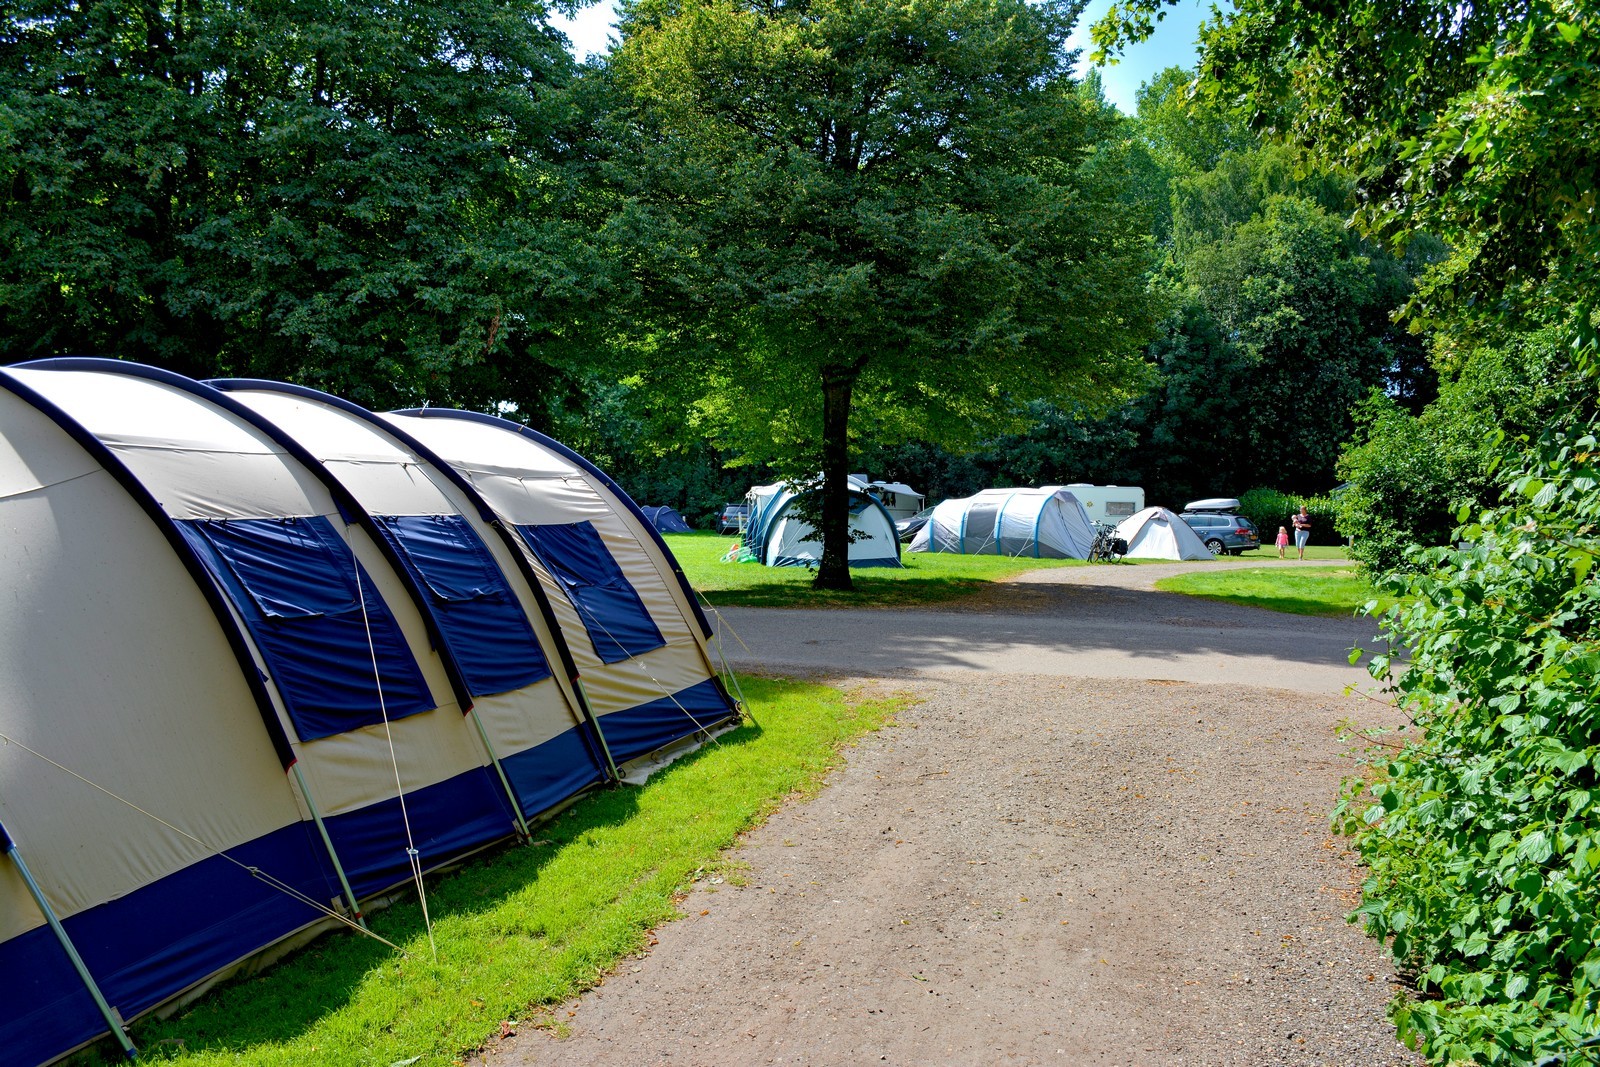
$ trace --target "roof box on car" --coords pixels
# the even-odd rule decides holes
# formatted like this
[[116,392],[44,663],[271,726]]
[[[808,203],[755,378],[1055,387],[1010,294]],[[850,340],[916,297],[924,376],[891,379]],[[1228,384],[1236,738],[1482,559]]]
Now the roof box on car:
[[1224,513],[1237,511],[1240,507],[1240,501],[1236,498],[1206,498],[1188,503],[1183,510],[1187,512],[1213,512]]

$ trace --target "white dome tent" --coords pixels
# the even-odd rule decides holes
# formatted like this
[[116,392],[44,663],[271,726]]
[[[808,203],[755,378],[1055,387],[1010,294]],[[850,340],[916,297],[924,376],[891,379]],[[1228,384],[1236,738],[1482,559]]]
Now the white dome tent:
[[[753,487],[746,496],[750,511],[742,546],[756,561],[767,566],[799,566],[814,567],[820,564],[823,548],[820,538],[813,538],[815,527],[803,519],[794,507],[799,495],[786,483]],[[900,546],[894,520],[881,502],[867,492],[864,483],[851,478],[849,529],[854,538],[848,548],[848,566],[853,567],[901,567]]]
[[967,554],[985,554],[1057,559],[1088,559],[1097,531],[1073,493],[1057,485],[1035,488],[989,489],[970,497],[947,500],[938,505],[926,525],[916,535],[909,548],[914,552],[943,552]]
[[1184,520],[1169,510],[1161,507],[1149,507],[1123,520],[1116,528],[1116,536],[1126,541],[1128,545],[1125,559],[1210,560],[1216,558]]
[[[477,481],[485,472],[457,468],[401,428],[450,418],[380,417],[321,393],[265,382],[198,383],[168,372],[110,360],[68,359],[0,369],[0,678],[0,1052],[0,1062],[49,1062],[120,1026],[303,930],[356,921],[364,904],[465,855],[526,830],[527,820],[618,774],[615,764],[688,742],[737,715],[706,655],[707,630],[664,549],[608,479],[558,447],[499,448],[493,479],[515,483],[525,502],[515,529]],[[498,438],[529,440],[507,423]]]

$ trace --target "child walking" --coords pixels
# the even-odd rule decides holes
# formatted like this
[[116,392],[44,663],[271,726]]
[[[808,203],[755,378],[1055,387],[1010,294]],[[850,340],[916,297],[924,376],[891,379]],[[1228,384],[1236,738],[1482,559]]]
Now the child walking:
[[1285,553],[1289,542],[1288,533],[1286,527],[1280,526],[1276,539],[1276,543],[1278,550],[1279,559],[1286,559]]

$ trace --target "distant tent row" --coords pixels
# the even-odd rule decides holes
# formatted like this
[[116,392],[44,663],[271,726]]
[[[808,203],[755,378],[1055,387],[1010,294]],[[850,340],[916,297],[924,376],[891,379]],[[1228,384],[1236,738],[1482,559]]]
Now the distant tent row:
[[1167,509],[1159,507],[1149,507],[1125,519],[1117,525],[1116,536],[1126,541],[1129,546],[1124,558],[1137,559],[1208,560],[1216,558],[1191,527],[1179,516]]
[[496,417],[438,409],[375,414],[325,394],[266,381],[199,382],[129,363],[69,358],[0,369],[0,989],[0,1064],[45,1063],[206,982],[279,941],[356,913],[368,900],[528,827],[528,821],[673,746],[686,746],[737,715],[707,653],[710,630],[670,552],[635,506],[602,472],[554,441]]
[[946,500],[938,505],[910,545],[911,551],[1016,556],[1056,559],[1088,559],[1097,531],[1073,493],[1057,485],[1037,488],[989,489],[970,497]]
[[[752,488],[746,498],[749,514],[741,545],[748,558],[769,566],[818,566],[823,550],[820,538],[813,538],[814,528],[795,507],[800,495],[788,484],[780,483]],[[848,548],[849,567],[901,567],[899,539],[893,517],[858,478],[850,478],[849,528],[854,538]]]

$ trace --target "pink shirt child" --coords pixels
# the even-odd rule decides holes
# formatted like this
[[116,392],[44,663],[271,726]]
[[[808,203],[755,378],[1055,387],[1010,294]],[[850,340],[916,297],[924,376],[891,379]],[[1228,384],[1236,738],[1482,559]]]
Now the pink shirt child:
[[1286,528],[1280,526],[1277,536],[1276,541],[1277,546],[1282,547],[1286,547],[1289,543],[1289,537]]

